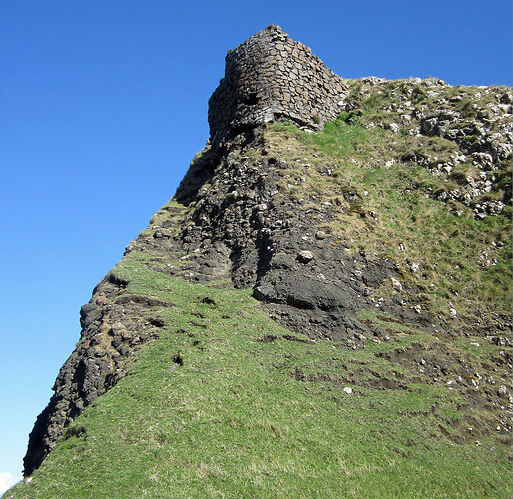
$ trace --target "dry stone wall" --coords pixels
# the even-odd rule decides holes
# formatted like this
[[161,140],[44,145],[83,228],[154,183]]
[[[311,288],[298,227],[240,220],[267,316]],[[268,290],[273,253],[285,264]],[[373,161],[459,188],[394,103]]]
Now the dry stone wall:
[[209,120],[211,139],[214,143],[218,143],[229,133],[234,134],[246,127],[273,121],[289,120],[301,126],[314,129],[335,118],[341,110],[339,104],[343,100],[345,87],[342,79],[325,66],[323,62],[304,45],[291,39],[278,26],[270,25],[227,54],[225,76],[209,101]]

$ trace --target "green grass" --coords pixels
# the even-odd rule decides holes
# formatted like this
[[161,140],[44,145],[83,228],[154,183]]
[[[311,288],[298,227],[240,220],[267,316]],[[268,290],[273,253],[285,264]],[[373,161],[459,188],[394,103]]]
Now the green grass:
[[[405,280],[423,288],[429,300],[430,312],[446,317],[451,301],[462,317],[471,322],[481,315],[487,316],[490,311],[512,315],[511,296],[513,292],[511,229],[511,219],[506,216],[490,216],[483,220],[474,219],[472,210],[459,203],[450,203],[430,198],[427,194],[452,188],[450,181],[434,176],[426,169],[403,159],[431,153],[442,159],[457,149],[455,144],[439,137],[425,138],[406,137],[381,128],[368,129],[344,115],[318,133],[308,134],[288,125],[275,125],[267,135],[276,155],[288,162],[280,167],[283,179],[283,190],[293,180],[296,185],[289,191],[294,199],[308,200],[312,194],[318,199],[331,201],[332,220],[326,227],[355,252],[363,251],[392,258],[402,269]],[[306,171],[296,168],[298,159],[313,166]],[[416,274],[410,270],[412,262],[420,267]],[[307,177],[305,182],[298,181],[302,177]]]
[[[446,317],[450,301],[458,311],[460,317],[432,336],[377,310],[359,310],[359,319],[386,330],[388,341],[368,341],[364,350],[353,350],[344,344],[325,341],[309,342],[272,322],[247,290],[196,285],[154,270],[158,263],[183,265],[179,254],[129,253],[113,271],[129,283],[126,293],[154,297],[175,305],[157,310],[167,325],[158,338],[142,347],[128,375],[83,412],[28,482],[20,484],[6,497],[466,497],[511,497],[513,490],[511,476],[511,439],[495,430],[502,414],[497,408],[497,385],[483,380],[478,390],[471,384],[485,375],[502,376],[511,347],[499,346],[467,329],[475,321],[498,314],[511,315],[511,222],[505,215],[476,221],[466,206],[459,217],[448,204],[425,196],[453,185],[421,168],[412,159],[434,154],[442,160],[457,150],[454,144],[439,138],[415,138],[378,127],[366,128],[373,120],[384,121],[382,106],[391,96],[387,92],[362,101],[361,109],[345,114],[316,133],[309,135],[288,124],[273,125],[265,132],[266,149],[249,152],[253,162],[274,154],[281,178],[279,195],[302,201],[302,209],[318,208],[321,201],[331,202],[325,209],[331,217],[322,224],[350,251],[391,258],[401,267],[403,286],[417,286],[419,303],[435,316]],[[141,237],[153,239],[156,226],[177,225],[187,208],[173,201],[158,211]],[[422,103],[430,99],[420,85],[413,98]],[[378,297],[393,292],[387,284],[375,292]],[[469,165],[461,165],[455,174],[467,175]],[[216,304],[202,302],[207,296]]]
[[[129,375],[86,409],[33,476],[31,483],[18,485],[7,497],[406,497],[510,497],[513,491],[509,474],[508,447],[483,433],[478,447],[473,436],[456,444],[468,417],[479,417],[479,410],[461,410],[465,396],[443,384],[435,384],[402,366],[375,355],[418,342],[428,345],[440,341],[413,329],[407,336],[394,338],[390,343],[372,344],[364,351],[353,351],[332,342],[302,343],[281,338],[288,332],[269,320],[247,290],[219,289],[192,284],[148,269],[145,254],[129,254],[113,271],[130,282],[127,292],[150,295],[177,304],[159,312],[169,325],[157,340],[143,348]],[[381,389],[369,387],[369,381],[378,376],[402,379],[405,389]],[[266,344],[258,339],[271,334],[278,338]],[[216,302],[214,306],[201,302],[207,296]],[[344,394],[343,387],[352,386],[353,394]],[[371,312],[365,317],[380,321]],[[176,364],[177,354],[183,361],[183,365]]]

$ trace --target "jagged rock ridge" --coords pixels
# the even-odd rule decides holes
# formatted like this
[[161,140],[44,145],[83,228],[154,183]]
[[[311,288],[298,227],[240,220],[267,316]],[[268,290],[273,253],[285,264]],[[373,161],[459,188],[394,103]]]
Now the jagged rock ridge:
[[[316,226],[329,223],[333,215],[328,206],[320,202],[307,209],[282,192],[279,159],[266,150],[265,123],[287,120],[312,131],[344,111],[350,120],[368,95],[390,92],[387,81],[373,78],[350,82],[335,75],[303,45],[293,41],[277,27],[269,26],[227,55],[226,74],[209,102],[210,143],[193,162],[174,198],[181,206],[167,206],[157,213],[148,227],[127,248],[127,253],[144,252],[153,255],[152,269],[198,282],[250,287],[272,317],[285,326],[313,337],[345,342],[353,348],[362,348],[368,339],[386,337],[386,330],[358,319],[357,310],[377,306],[370,295],[385,282],[401,278],[401,269],[386,256],[366,253],[349,254],[334,235],[317,230]],[[82,334],[76,349],[61,369],[49,404],[36,421],[25,460],[25,475],[30,475],[41,463],[75,417],[126,374],[136,352],[144,342],[157,337],[164,324],[158,313],[159,307],[174,306],[146,296],[133,295],[126,291],[127,282],[118,278],[114,268],[94,290],[91,301],[81,309]],[[403,94],[401,103],[386,104],[388,116],[400,116],[412,136],[444,136],[458,142],[474,163],[478,174],[462,181],[462,198],[470,203],[492,189],[511,156],[511,91],[502,87],[490,91],[493,98],[486,114],[473,109],[471,123],[450,111],[457,104],[441,97],[450,87],[439,80],[399,81]],[[421,310],[419,303],[420,290],[413,284],[405,285],[388,300],[378,305],[397,320],[433,331],[441,320]],[[419,153],[419,157],[405,159],[425,164],[436,175],[449,175],[452,167],[463,160],[457,155],[442,162]],[[413,104],[414,94],[421,91],[441,99],[442,111],[431,112]],[[511,190],[504,199],[478,203],[476,215],[498,214],[511,197]],[[388,118],[371,124],[393,130],[399,125]],[[347,192],[348,202],[359,205],[358,193]],[[251,157],[256,149],[264,150],[261,157]],[[458,194],[450,191],[446,197],[457,198]],[[443,198],[443,192],[431,194]]]

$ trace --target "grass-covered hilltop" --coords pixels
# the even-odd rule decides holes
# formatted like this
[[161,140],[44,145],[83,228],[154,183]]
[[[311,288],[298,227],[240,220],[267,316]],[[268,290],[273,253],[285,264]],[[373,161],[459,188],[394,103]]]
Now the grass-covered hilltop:
[[[148,227],[127,248],[124,258],[96,287],[90,302],[81,309],[82,334],[76,348],[59,372],[51,401],[36,421],[25,460],[25,480],[5,495],[10,498],[41,497],[512,497],[512,480],[511,167],[513,147],[512,90],[506,87],[454,87],[434,78],[391,81],[375,78],[345,80],[329,72],[304,46],[293,41],[277,27],[271,26],[229,53],[226,75],[210,102],[211,141],[195,159],[173,199],[153,216]],[[284,74],[297,83],[293,89],[278,83]]]

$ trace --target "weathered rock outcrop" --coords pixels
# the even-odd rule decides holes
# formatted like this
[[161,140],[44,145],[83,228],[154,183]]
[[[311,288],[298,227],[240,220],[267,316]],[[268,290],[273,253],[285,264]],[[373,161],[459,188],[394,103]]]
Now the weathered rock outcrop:
[[[443,178],[447,183],[447,187],[428,194],[433,198],[448,201],[456,201],[474,209],[477,219],[502,213],[504,206],[511,203],[511,166],[513,162],[513,93],[511,88],[503,86],[477,87],[451,86],[439,79],[429,78],[423,80],[416,78],[394,81],[369,76],[347,85],[348,91],[339,106],[350,115],[361,112],[361,106],[374,107],[365,121],[366,128],[379,127],[387,129],[401,136],[411,136],[411,149],[403,154],[400,160],[424,167],[434,175]],[[445,150],[436,143],[436,139],[444,139],[453,149]],[[419,138],[430,138],[429,147],[423,146]],[[501,190],[501,195],[494,194]]]
[[53,387],[54,393],[47,407],[38,417],[30,437],[27,454],[24,459],[25,474],[28,475],[39,466],[44,458],[52,449],[67,427],[82,411],[126,374],[126,369],[131,363],[134,354],[145,342],[158,336],[158,329],[164,325],[158,314],[158,307],[172,306],[149,297],[128,294],[124,290],[128,282],[117,278],[111,271],[94,290],[92,298],[80,311],[81,337],[74,351],[61,368]]

